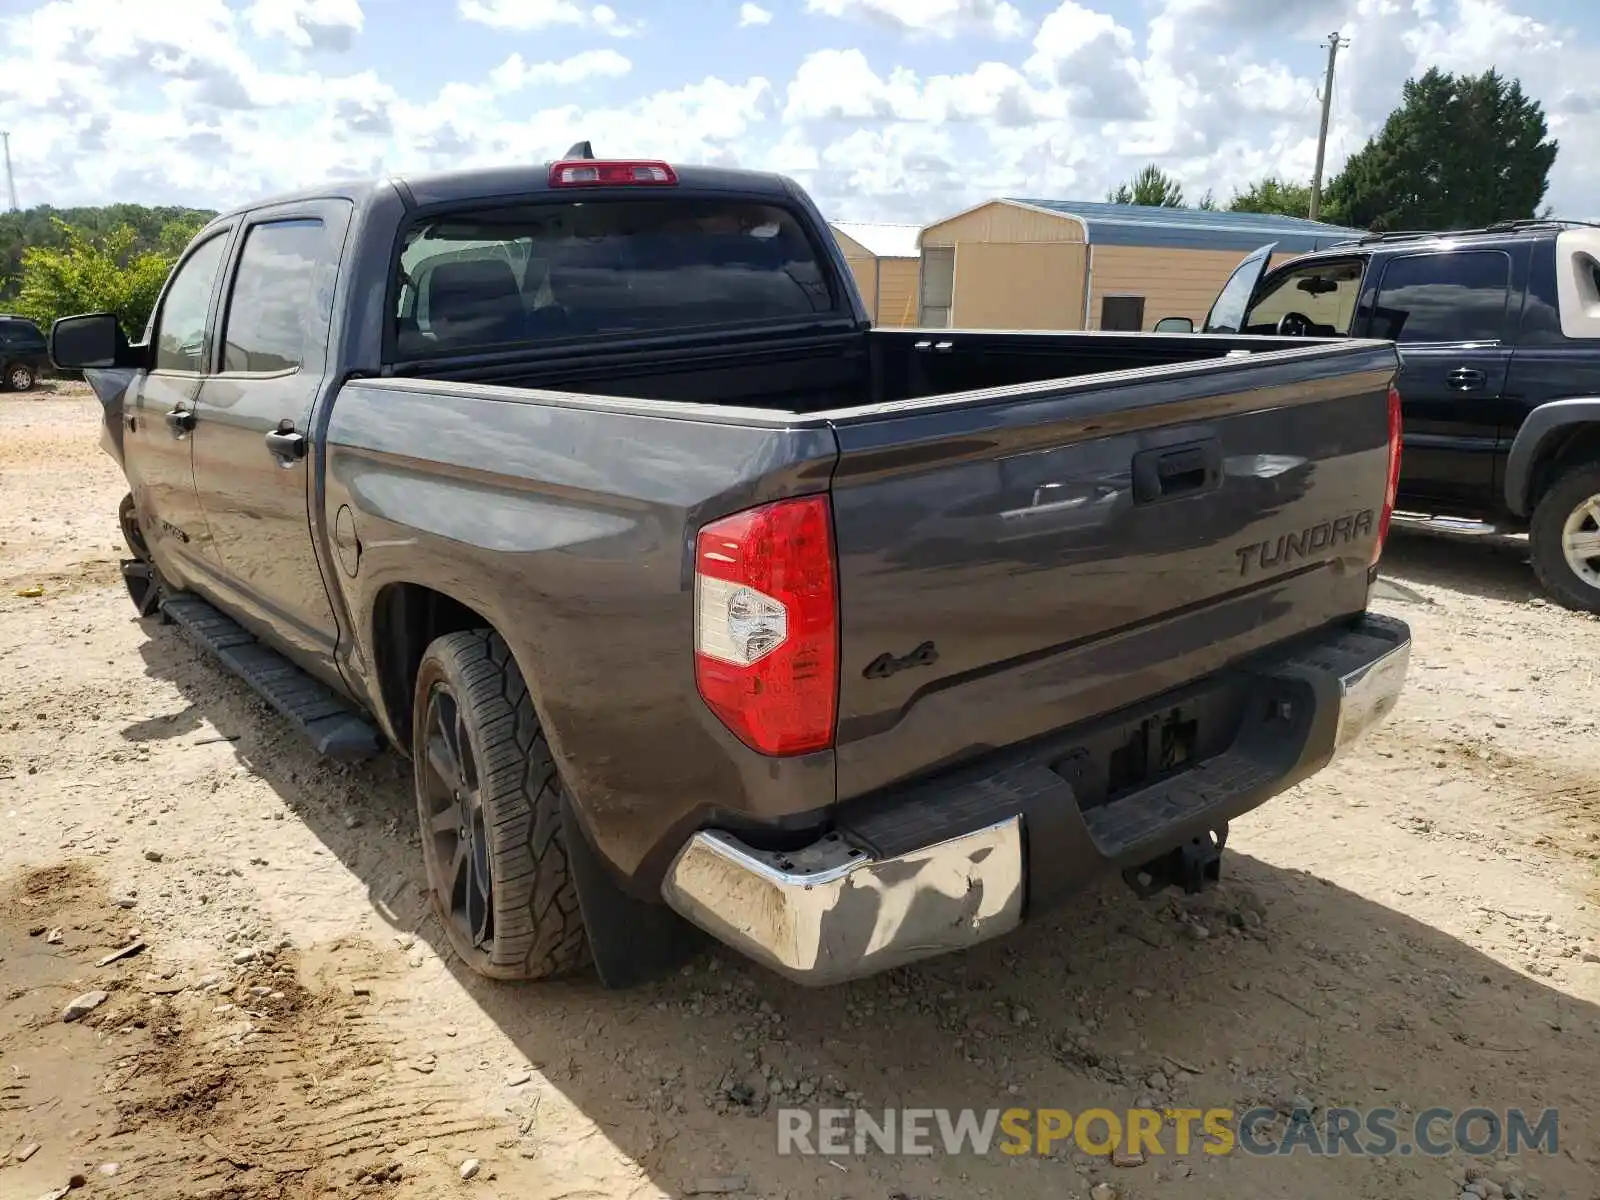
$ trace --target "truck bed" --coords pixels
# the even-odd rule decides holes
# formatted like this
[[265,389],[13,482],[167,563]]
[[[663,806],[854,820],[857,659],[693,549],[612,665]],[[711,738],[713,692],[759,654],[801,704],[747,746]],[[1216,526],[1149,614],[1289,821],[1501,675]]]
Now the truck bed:
[[807,414],[1073,378],[1203,362],[1242,352],[1251,354],[1306,347],[1306,339],[1093,333],[974,332],[939,330],[871,330],[800,337],[776,331],[749,340],[675,338],[662,344],[642,342],[602,355],[585,348],[545,348],[537,356],[485,364],[481,354],[459,367],[434,362],[400,374],[442,380],[484,382],[508,387],[699,404],[714,404]]

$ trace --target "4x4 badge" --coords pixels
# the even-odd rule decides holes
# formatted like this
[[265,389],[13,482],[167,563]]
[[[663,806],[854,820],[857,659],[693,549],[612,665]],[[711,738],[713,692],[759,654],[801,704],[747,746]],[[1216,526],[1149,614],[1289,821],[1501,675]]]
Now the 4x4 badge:
[[871,679],[888,678],[899,671],[914,667],[932,665],[938,658],[937,650],[933,642],[927,641],[903,657],[897,657],[886,652],[873,659],[863,671],[864,677]]

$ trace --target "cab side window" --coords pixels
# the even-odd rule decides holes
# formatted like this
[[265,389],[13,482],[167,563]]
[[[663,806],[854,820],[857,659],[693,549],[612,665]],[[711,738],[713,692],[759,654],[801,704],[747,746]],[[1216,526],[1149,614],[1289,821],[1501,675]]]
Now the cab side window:
[[156,320],[153,337],[155,370],[194,373],[204,370],[210,355],[206,329],[209,306],[227,239],[227,232],[219,232],[194,250],[181,265],[168,287]]
[[1510,289],[1510,256],[1502,250],[1486,251],[1459,251],[1397,257],[1386,264],[1371,313],[1369,335],[1405,344],[1495,342],[1504,336]]
[[303,365],[307,335],[307,315],[317,311],[315,292],[317,267],[326,239],[320,219],[293,219],[255,225],[248,231],[235,276],[224,325],[222,371],[232,374],[274,374],[292,371]]

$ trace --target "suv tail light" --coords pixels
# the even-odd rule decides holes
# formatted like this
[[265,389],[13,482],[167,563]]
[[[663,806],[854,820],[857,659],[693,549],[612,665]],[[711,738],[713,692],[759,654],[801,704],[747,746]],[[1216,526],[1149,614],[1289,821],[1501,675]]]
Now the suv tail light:
[[745,744],[766,755],[795,755],[825,748],[833,744],[838,692],[838,628],[836,574],[829,499],[823,495],[781,501],[738,513],[705,526],[698,534],[695,551],[695,677],[699,693],[712,712]]
[[602,161],[581,159],[559,161],[551,165],[548,182],[551,187],[669,186],[678,184],[678,177],[670,165],[657,161]]
[[1377,528],[1377,536],[1369,565],[1375,568],[1381,559],[1396,503],[1400,474],[1402,443],[1402,415],[1400,394],[1396,386],[1391,385],[1387,396],[1388,418],[1388,472],[1386,490]]

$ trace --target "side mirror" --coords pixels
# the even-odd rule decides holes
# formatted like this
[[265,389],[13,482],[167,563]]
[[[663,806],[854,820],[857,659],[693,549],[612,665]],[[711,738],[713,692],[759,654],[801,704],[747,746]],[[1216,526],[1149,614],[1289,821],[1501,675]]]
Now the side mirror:
[[113,313],[94,313],[60,318],[53,323],[49,338],[49,356],[56,369],[80,371],[87,369],[112,368],[138,365],[131,346]]
[[1185,317],[1167,317],[1159,320],[1154,327],[1154,332],[1175,333],[1194,333],[1194,324],[1191,318]]

